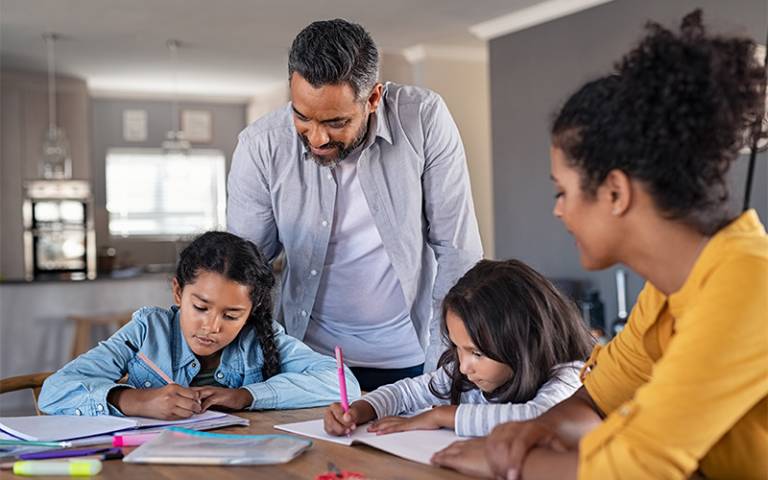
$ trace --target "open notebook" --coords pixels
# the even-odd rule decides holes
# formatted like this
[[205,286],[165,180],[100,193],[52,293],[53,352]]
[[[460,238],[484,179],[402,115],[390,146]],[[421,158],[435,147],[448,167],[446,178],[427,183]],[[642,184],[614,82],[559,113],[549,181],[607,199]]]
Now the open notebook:
[[186,419],[176,421],[160,420],[141,417],[89,416],[66,416],[62,415],[46,416],[0,417],[0,437],[37,441],[62,441],[96,439],[101,439],[105,435],[139,429],[148,430],[177,425],[192,429],[207,429],[233,425],[247,425],[249,420],[222,412],[209,411]]
[[409,460],[429,465],[432,455],[456,441],[467,439],[458,436],[451,430],[420,430],[379,435],[367,431],[367,425],[359,425],[350,436],[332,436],[325,433],[322,419],[277,425],[274,428],[284,431],[348,446],[355,444],[364,444]]

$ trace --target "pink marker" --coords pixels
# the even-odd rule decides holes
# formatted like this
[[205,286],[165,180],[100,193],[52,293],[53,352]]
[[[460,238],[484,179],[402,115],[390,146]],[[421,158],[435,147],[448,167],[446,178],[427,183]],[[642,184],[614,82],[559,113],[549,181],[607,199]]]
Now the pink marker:
[[113,435],[113,447],[136,446],[141,445],[158,436],[160,432],[156,432],[152,433],[139,434],[121,435]]
[[339,385],[340,391],[340,399],[342,407],[345,413],[348,412],[349,408],[344,369],[343,361],[343,357],[341,347],[337,346],[336,345],[335,350],[338,372]]

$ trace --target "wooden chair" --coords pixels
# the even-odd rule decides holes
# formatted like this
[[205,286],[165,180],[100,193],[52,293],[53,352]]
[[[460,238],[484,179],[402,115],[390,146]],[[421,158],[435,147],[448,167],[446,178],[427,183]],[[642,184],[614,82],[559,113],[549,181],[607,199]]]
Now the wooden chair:
[[92,346],[92,327],[98,325],[113,325],[119,328],[128,323],[132,317],[132,312],[121,312],[117,313],[113,313],[94,315],[72,315],[66,318],[75,323],[75,333],[72,347],[71,356],[73,359],[89,350]]
[[27,389],[32,389],[33,399],[34,397],[35,410],[39,416],[41,413],[38,408],[37,403],[38,398],[43,382],[55,372],[41,372],[32,374],[16,376],[3,379],[0,379],[0,394]]

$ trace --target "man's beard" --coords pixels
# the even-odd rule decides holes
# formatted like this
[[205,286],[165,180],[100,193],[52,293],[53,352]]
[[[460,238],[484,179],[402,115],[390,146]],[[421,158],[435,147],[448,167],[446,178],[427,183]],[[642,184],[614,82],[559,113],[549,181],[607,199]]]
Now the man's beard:
[[307,137],[301,134],[299,136],[306,150],[308,156],[317,164],[322,167],[334,167],[340,161],[345,159],[366,140],[370,118],[369,113],[369,120],[363,123],[354,140],[348,146],[342,142],[334,141],[330,141],[323,145],[322,148],[330,147],[336,149],[336,155],[318,156],[312,153],[309,141]]

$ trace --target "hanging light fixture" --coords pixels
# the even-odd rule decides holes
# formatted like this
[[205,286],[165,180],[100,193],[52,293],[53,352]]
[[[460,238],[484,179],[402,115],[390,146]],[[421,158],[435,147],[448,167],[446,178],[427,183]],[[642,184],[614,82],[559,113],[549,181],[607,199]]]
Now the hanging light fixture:
[[179,128],[178,89],[178,50],[180,43],[178,40],[170,39],[167,43],[172,71],[172,78],[173,92],[171,113],[172,117],[172,129],[166,133],[166,139],[162,145],[163,150],[168,154],[188,154],[190,147],[190,142],[185,139],[183,133]]
[[45,133],[42,145],[42,157],[40,163],[40,175],[47,179],[69,179],[72,175],[72,164],[69,145],[66,135],[63,130],[57,126],[56,107],[56,89],[54,43],[58,38],[57,34],[47,33],[42,35],[46,44],[48,64],[48,98],[49,120],[48,127]]

